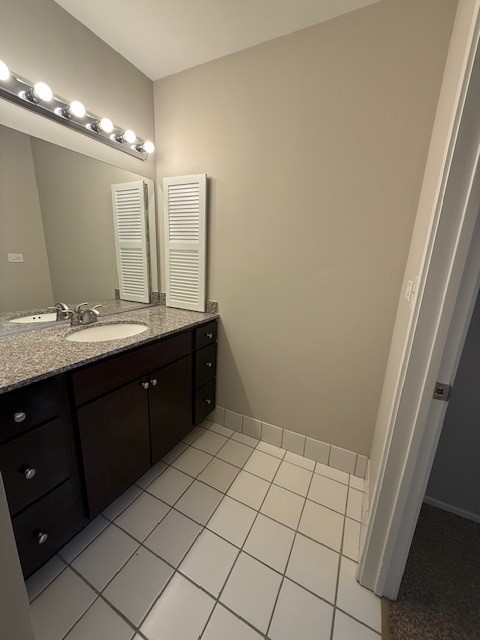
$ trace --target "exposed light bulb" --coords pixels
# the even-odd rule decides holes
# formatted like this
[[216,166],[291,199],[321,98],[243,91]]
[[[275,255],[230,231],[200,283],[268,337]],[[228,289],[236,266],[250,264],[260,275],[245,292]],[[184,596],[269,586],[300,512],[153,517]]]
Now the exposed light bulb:
[[73,116],[77,118],[84,118],[86,114],[86,109],[84,105],[79,101],[77,100],[73,100],[70,104],[68,108],[69,113]]
[[98,129],[99,129],[105,133],[109,134],[113,132],[114,126],[112,122],[109,118],[103,116],[97,124]]
[[152,154],[154,152],[155,148],[154,144],[150,141],[148,140],[144,142],[142,146],[144,151],[148,154]]
[[8,67],[4,62],[0,60],[0,81],[7,81],[10,77],[10,72]]
[[133,144],[136,140],[136,134],[131,130],[126,129],[122,135],[122,139],[126,142],[130,144]]
[[43,102],[50,102],[53,97],[53,93],[50,87],[46,83],[42,82],[37,82],[34,86],[32,91],[34,98]]

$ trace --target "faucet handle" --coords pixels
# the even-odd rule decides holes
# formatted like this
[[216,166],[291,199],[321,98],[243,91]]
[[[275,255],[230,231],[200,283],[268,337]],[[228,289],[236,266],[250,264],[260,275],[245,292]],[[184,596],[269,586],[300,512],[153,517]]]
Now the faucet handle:
[[72,313],[67,304],[59,302],[52,306],[47,307],[48,309],[56,312],[57,316],[56,320],[58,321],[67,319]]
[[95,305],[88,310],[93,314],[98,317],[100,314],[101,313],[97,310],[103,306],[100,304],[96,304],[98,305]]

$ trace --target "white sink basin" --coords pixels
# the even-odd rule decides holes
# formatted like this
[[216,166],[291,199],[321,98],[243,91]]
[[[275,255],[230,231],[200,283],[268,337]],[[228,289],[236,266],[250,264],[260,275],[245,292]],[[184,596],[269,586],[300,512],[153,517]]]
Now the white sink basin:
[[73,342],[97,342],[110,341],[135,336],[145,331],[149,328],[143,324],[123,323],[118,323],[114,324],[102,325],[89,327],[75,332],[67,336],[66,340]]
[[33,323],[52,322],[56,321],[56,313],[55,312],[51,313],[46,313],[38,314],[16,318],[9,321],[9,322],[22,324],[25,323]]

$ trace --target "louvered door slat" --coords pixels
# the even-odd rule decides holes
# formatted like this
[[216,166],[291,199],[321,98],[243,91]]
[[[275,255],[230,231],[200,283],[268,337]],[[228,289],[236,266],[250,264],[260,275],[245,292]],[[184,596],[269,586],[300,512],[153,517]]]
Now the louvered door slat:
[[146,217],[145,183],[140,181],[111,185],[115,236],[117,267],[119,281],[120,299],[148,303],[150,299],[150,282],[148,248],[148,229]]
[[166,302],[168,306],[201,311],[205,311],[206,245],[206,174],[164,179],[165,241]]

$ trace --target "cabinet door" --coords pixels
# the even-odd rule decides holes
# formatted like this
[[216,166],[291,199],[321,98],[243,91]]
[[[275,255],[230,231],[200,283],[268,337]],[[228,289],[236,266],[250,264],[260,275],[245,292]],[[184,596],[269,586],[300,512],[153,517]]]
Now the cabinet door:
[[[152,464],[161,459],[163,455],[176,445],[192,427],[191,421],[192,383],[191,357],[187,356],[157,371],[152,374],[149,393],[150,411],[150,426],[152,457]],[[152,380],[157,382],[152,385]]]
[[93,518],[124,491],[150,467],[150,453],[148,411],[148,393],[142,386],[141,381],[136,381],[104,396],[78,409],[78,420],[90,518]]

